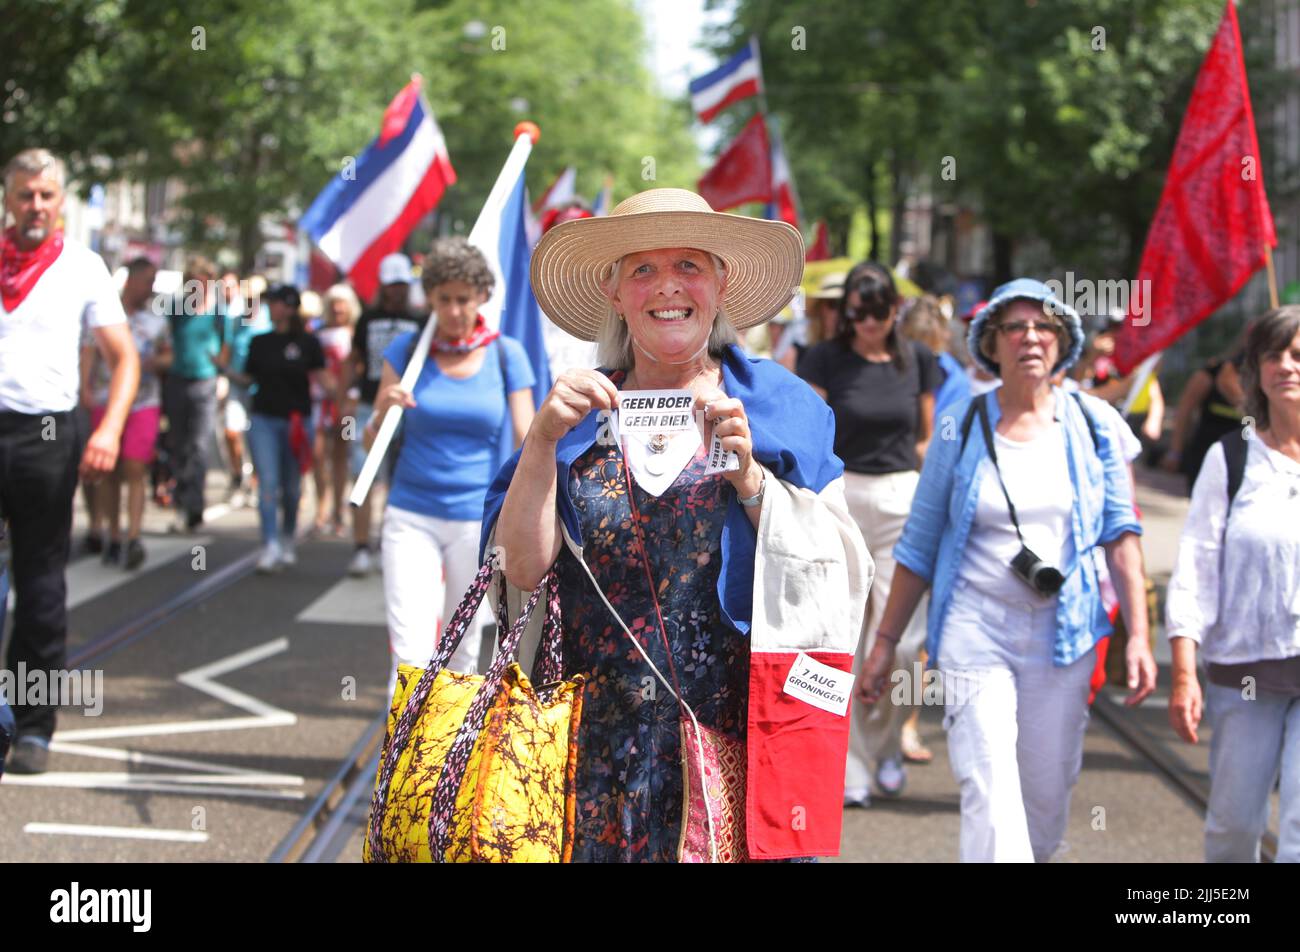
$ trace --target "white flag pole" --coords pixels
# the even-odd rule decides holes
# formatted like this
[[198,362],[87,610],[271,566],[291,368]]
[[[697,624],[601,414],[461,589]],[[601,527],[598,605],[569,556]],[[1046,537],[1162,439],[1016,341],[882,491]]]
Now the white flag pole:
[[[476,245],[494,216],[499,217],[540,133],[537,126],[530,122],[520,122],[515,129],[516,138],[512,149],[468,237],[470,244]],[[401,419],[403,407],[395,405],[388,409],[348,500],[352,506],[359,506],[364,502]],[[413,392],[430,349],[436,321],[436,315],[430,315],[411,358],[401,378],[401,385],[404,390]]]

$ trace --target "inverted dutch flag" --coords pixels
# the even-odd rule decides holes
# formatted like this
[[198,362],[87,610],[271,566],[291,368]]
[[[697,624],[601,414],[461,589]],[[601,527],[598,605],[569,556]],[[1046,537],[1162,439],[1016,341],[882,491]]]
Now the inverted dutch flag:
[[378,265],[383,256],[399,250],[420,219],[435,207],[447,187],[456,181],[442,132],[421,93],[421,80],[417,75],[392,101],[385,112],[380,136],[368,145],[351,168],[346,168],[322,190],[300,221],[300,226],[349,279],[363,300],[370,301],[378,289]]
[[751,96],[759,95],[762,90],[761,70],[756,37],[751,37],[749,43],[726,62],[709,73],[690,82],[689,89],[693,108],[701,122],[708,123],[720,112],[731,104]]
[[798,229],[800,228],[794,184],[786,156],[776,123],[773,119],[769,124],[771,165],[771,198],[766,207],[764,218],[783,221]]
[[612,178],[607,176],[603,186],[593,202],[592,209],[593,217],[603,217],[608,215],[611,209],[612,203]]
[[534,213],[540,213],[550,208],[572,201],[576,198],[576,167],[568,166],[560,173],[552,184],[534,204],[533,209]]

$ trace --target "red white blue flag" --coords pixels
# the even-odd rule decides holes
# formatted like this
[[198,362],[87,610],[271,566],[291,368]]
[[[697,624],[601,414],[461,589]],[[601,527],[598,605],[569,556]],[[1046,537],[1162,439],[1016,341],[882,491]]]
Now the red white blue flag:
[[756,37],[751,37],[749,43],[726,62],[709,73],[690,82],[689,89],[693,108],[702,123],[708,123],[721,111],[736,102],[762,93],[761,70]]
[[443,135],[421,93],[421,79],[417,76],[395,97],[386,110],[380,134],[353,163],[345,167],[316,198],[299,223],[323,253],[345,273],[362,299],[369,301],[378,290],[378,264],[383,257],[398,250],[419,221],[435,207],[447,187],[456,181]]
[[766,207],[765,218],[783,221],[802,231],[800,227],[797,203],[793,180],[779,133],[773,120],[768,129],[771,151],[771,189],[769,202]]

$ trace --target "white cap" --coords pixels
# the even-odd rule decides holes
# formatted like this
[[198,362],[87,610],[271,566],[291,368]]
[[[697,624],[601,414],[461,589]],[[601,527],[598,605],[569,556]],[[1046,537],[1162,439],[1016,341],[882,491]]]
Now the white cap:
[[411,284],[414,280],[410,259],[402,253],[394,253],[386,256],[381,260],[379,268],[380,285],[386,285],[398,283]]

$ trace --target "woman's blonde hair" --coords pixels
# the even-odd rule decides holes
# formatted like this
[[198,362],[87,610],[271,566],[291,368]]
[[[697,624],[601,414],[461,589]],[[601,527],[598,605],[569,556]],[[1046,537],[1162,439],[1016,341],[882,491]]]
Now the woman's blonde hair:
[[323,311],[328,311],[334,301],[341,300],[346,304],[348,311],[347,325],[351,326],[355,324],[359,316],[361,308],[359,300],[350,285],[343,283],[338,283],[328,288],[322,299]]
[[[613,370],[630,370],[636,361],[632,340],[626,321],[620,317],[611,305],[596,341],[598,365]],[[738,333],[720,307],[714,318],[707,345],[710,356],[720,360],[728,345],[739,343]],[[622,260],[621,257],[612,263],[605,281],[607,291],[616,280]],[[719,276],[726,273],[726,264],[717,254],[708,253]]]

